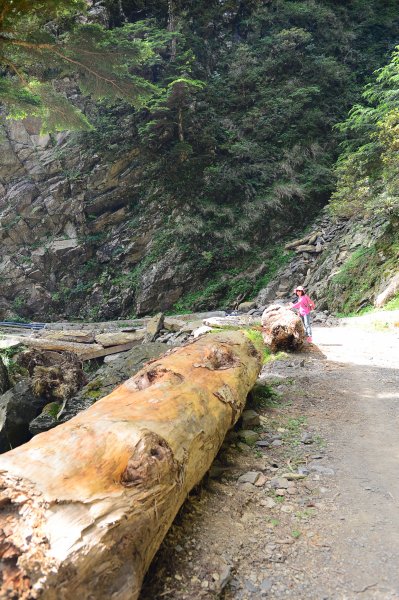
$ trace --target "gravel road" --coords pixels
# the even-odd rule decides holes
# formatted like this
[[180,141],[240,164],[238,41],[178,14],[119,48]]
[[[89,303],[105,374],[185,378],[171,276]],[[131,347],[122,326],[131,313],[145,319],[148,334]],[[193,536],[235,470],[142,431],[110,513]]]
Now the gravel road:
[[[300,600],[345,600],[360,599],[399,600],[399,329],[364,321],[334,328],[314,328],[314,343],[302,352],[267,364],[260,379],[279,395],[255,407],[261,417],[260,436],[268,445],[248,448],[233,433],[223,447],[214,471],[192,495],[178,516],[146,579],[140,600],[193,600],[199,598],[238,600],[268,598]],[[276,489],[275,481],[285,473],[305,473],[305,478],[282,484],[284,489]],[[257,485],[238,483],[238,477],[248,472],[262,474]]]

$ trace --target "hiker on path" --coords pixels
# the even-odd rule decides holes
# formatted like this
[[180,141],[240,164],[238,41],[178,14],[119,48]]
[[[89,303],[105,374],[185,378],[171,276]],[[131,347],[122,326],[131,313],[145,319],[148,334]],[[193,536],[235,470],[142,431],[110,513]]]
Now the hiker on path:
[[310,314],[315,307],[315,304],[305,292],[304,288],[301,286],[295,287],[295,293],[298,297],[298,301],[289,305],[289,309],[298,309],[299,314],[302,321],[304,325],[308,343],[312,341],[311,316]]

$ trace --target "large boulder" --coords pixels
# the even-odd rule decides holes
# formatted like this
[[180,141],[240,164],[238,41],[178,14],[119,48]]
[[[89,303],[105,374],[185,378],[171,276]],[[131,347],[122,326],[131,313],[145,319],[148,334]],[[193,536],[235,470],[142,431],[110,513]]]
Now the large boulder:
[[159,313],[151,318],[148,322],[146,327],[145,342],[154,342],[157,336],[161,330],[164,326],[164,313]]
[[379,294],[376,299],[374,303],[375,307],[380,308],[382,307],[390,300],[399,292],[399,272],[393,276],[387,285],[385,285],[383,290]]
[[305,331],[300,317],[292,311],[285,307],[280,305],[271,305],[265,309],[262,315],[262,333],[265,344],[274,352],[281,350],[299,350],[303,345],[305,337]]
[[0,452],[6,452],[28,441],[32,437],[29,428],[29,424],[41,411],[46,402],[44,398],[36,396],[31,389],[29,380],[23,380],[0,397]]
[[0,395],[5,393],[9,388],[10,387],[8,373],[7,369],[3,361],[0,356]]

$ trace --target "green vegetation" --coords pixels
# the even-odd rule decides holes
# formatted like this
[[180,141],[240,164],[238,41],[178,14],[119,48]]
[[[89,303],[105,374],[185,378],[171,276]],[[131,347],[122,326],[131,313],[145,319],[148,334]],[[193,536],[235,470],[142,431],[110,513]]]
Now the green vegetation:
[[90,130],[92,126],[84,113],[69,101],[60,80],[71,77],[71,88],[78,84],[81,92],[97,100],[121,99],[140,107],[155,92],[155,87],[144,78],[137,75],[132,75],[132,68],[142,69],[144,63],[154,54],[147,40],[137,38],[129,24],[114,30],[108,30],[97,23],[83,22],[81,17],[86,13],[87,3],[82,0],[36,0],[32,3],[25,0],[0,0],[0,100],[7,110],[8,118],[19,119],[29,116],[40,117],[43,131],[52,131],[82,129]]
[[276,519],[273,518],[269,520],[270,524],[274,527],[277,527],[280,523],[280,521]]
[[58,414],[60,410],[61,406],[59,403],[55,402],[51,402],[44,407],[42,412],[48,414],[55,419],[57,419]]
[[[395,0],[359,0],[338,4],[329,0],[278,0],[268,3],[231,1],[227,3],[186,0],[173,1],[107,0],[112,34],[122,40],[125,29],[130,40],[147,45],[148,52],[142,59],[140,74],[157,89],[140,112],[123,103],[90,105],[87,115],[95,130],[72,135],[69,144],[78,144],[90,155],[115,160],[131,152],[131,166],[139,174],[129,192],[130,220],[135,231],[158,214],[157,228],[167,237],[166,243],[151,249],[142,261],[129,270],[123,264],[123,249],[114,249],[114,268],[101,266],[95,277],[108,273],[119,290],[138,290],[148,270],[159,263],[177,265],[175,284],[182,293],[172,312],[232,307],[238,301],[255,297],[290,256],[282,250],[281,240],[306,226],[334,190],[334,167],[343,133],[333,127],[344,119],[351,106],[360,100],[361,86],[393,47],[399,28]],[[136,311],[134,294],[122,309],[126,315]],[[88,239],[94,250],[106,244],[106,239]]]
[[298,520],[302,521],[306,521],[315,516],[316,514],[316,510],[311,508],[310,508],[295,512],[295,516]]
[[275,390],[273,386],[268,384],[256,384],[254,388],[252,389],[250,397],[250,403],[253,408],[276,408],[279,404],[280,396]]
[[[169,271],[174,279],[173,312],[233,307],[240,301],[254,298],[291,256],[283,250],[282,241],[308,225],[334,191],[339,144],[344,141],[334,205],[348,215],[364,204],[364,193],[380,198],[378,206],[389,212],[396,210],[396,131],[399,111],[395,89],[399,61],[398,52],[367,89],[362,105],[361,91],[375,69],[385,62],[399,38],[399,17],[396,0],[353,0],[347,3],[330,0],[247,0],[104,0],[95,18],[84,0],[0,1],[0,97],[9,117],[39,116],[44,131],[75,130],[56,152],[72,190],[81,186],[94,169],[127,159],[126,168],[135,175],[127,178],[122,202],[127,215],[119,230],[123,244],[114,238],[114,224],[94,234],[95,209],[88,197],[86,209],[89,235],[79,240],[88,249],[89,263],[76,269],[76,282],[60,276],[61,289],[52,288],[55,312],[96,318],[103,307],[92,309],[87,299],[96,282],[103,287],[104,306],[110,297],[124,299],[112,309],[124,316],[135,312],[151,268],[156,281]],[[144,240],[145,256],[140,251],[128,258],[129,240],[141,231],[153,239],[152,245]],[[81,151],[79,166],[67,162],[69,148],[78,146]],[[356,310],[361,297],[346,298],[344,311]],[[349,119],[338,127],[353,106]],[[104,258],[95,257],[100,249]]]
[[[357,316],[373,310],[373,300],[375,292],[379,289],[383,281],[389,280],[397,271],[397,258],[399,250],[399,240],[395,223],[391,223],[386,228],[384,235],[373,245],[368,248],[362,247],[353,252],[337,273],[332,277],[328,291],[328,303],[341,316]],[[394,310],[396,303],[395,299],[386,305],[386,310]]]
[[27,370],[19,365],[16,361],[14,357],[21,352],[27,348],[21,345],[20,346],[5,348],[0,349],[0,357],[3,363],[6,367],[11,385],[15,385],[21,377],[26,377],[29,375]]
[[[266,273],[255,279],[250,273],[256,264],[253,257],[240,267],[231,268],[215,273],[209,281],[205,281],[201,289],[188,293],[176,302],[172,310],[175,314],[184,313],[196,310],[209,309],[209,307],[221,308],[232,307],[239,300],[255,298],[258,292],[268,284],[279,269],[291,259],[292,252],[284,252],[282,245],[268,250],[268,258],[264,261]],[[213,254],[204,252],[206,260],[210,263],[214,261]]]
[[363,95],[363,103],[355,105],[350,112],[348,119],[338,127],[346,136],[343,146],[343,152],[339,160],[337,169],[338,183],[331,205],[332,211],[340,215],[350,216],[357,214],[369,216],[378,212],[390,216],[399,215],[399,170],[397,158],[398,147],[399,105],[398,85],[399,77],[399,45],[387,66],[376,71],[374,81],[366,86]]
[[252,328],[249,328],[244,330],[247,337],[252,341],[254,345],[259,351],[259,352],[263,353],[265,347],[262,334],[260,330]]
[[[339,295],[340,307],[342,314],[346,314],[365,303],[370,305],[370,290],[372,290],[379,276],[378,263],[376,260],[376,248],[361,248],[352,254],[348,261],[341,267],[339,272],[333,277],[328,293],[332,305],[339,289]],[[375,268],[371,267],[375,264]]]
[[291,535],[294,539],[298,539],[300,538],[302,534],[301,535],[301,531],[294,529],[296,530],[292,530]]
[[103,381],[100,377],[96,377],[86,385],[84,393],[84,397],[94,400],[94,401],[99,399],[101,397],[102,393],[101,394],[101,389],[103,385]]

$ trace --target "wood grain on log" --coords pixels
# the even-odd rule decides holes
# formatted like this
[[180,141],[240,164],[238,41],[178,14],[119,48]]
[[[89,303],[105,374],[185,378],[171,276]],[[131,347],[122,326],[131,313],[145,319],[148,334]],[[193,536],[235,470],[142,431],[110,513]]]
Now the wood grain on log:
[[92,332],[83,330],[73,330],[51,331],[45,329],[35,334],[40,338],[44,338],[54,340],[70,342],[83,343],[94,343],[95,341],[94,335]]
[[8,599],[78,600],[133,600],[138,597],[143,577],[155,553],[188,493],[201,479],[209,468],[228,430],[238,419],[245,404],[246,397],[256,380],[261,367],[261,353],[244,332],[229,331],[205,336],[152,362],[106,397],[67,423],[37,436],[28,443],[0,457],[0,557],[2,573],[0,597]]
[[126,344],[133,342],[137,344],[143,341],[146,333],[144,329],[139,331],[129,332],[114,332],[98,334],[95,335],[95,341],[100,344],[104,347],[108,348],[109,347]]

